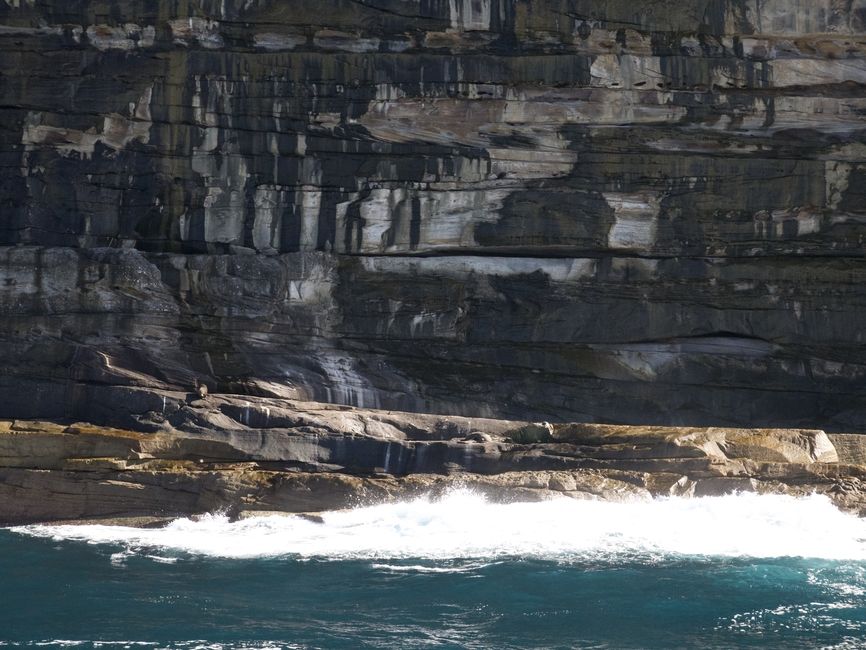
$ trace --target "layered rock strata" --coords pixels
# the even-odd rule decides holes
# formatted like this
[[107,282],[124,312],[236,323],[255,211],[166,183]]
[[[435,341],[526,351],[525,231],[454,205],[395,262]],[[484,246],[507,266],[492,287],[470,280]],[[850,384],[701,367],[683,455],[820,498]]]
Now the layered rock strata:
[[235,517],[271,511],[305,513],[440,493],[458,487],[471,489],[499,501],[548,499],[556,496],[613,500],[704,496],[746,491],[800,495],[823,493],[843,508],[866,516],[866,466],[861,463],[866,446],[860,436],[830,435],[818,430],[787,430],[651,427],[540,423],[439,416],[277,400],[130,391],[121,398],[154,407],[140,415],[135,430],[28,420],[0,421],[0,526],[43,521],[92,520],[141,524],[156,523],[175,517],[223,510]]
[[478,417],[666,425],[806,427],[847,432],[866,430],[864,183],[866,176],[866,4],[861,0],[471,0],[157,0],[135,4],[104,0],[0,0],[0,417],[80,420],[117,427],[138,413],[120,398],[131,388],[241,394]]

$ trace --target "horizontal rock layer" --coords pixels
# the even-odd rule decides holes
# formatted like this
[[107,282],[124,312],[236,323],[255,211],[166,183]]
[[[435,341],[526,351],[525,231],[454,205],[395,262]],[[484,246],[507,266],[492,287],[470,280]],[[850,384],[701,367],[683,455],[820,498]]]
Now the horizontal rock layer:
[[188,390],[201,381],[213,392],[316,400],[372,407],[478,416],[623,423],[747,426],[823,426],[827,430],[859,431],[866,411],[861,323],[866,315],[866,266],[853,259],[799,260],[796,270],[778,259],[699,260],[493,258],[481,257],[420,258],[348,257],[312,252],[274,256],[145,254],[133,249],[0,248],[0,348],[3,352],[0,414],[20,418],[73,418],[108,424],[129,409],[122,387]]
[[[866,448],[862,436],[830,436],[817,430],[686,428],[537,423],[436,416],[269,399],[245,399],[162,393],[163,404],[138,415],[134,430],[25,420],[0,421],[0,524],[46,521],[96,519],[143,523],[223,509],[237,515],[250,511],[308,512],[438,493],[460,485],[499,500],[538,500],[558,495],[597,499],[644,499],[653,496],[701,496],[749,491],[803,495],[815,491],[826,494],[844,509],[866,513],[865,466],[859,463]],[[130,392],[128,401],[159,397]]]
[[847,510],[866,515],[865,466],[860,464],[866,447],[861,436],[827,434],[818,430],[793,430],[648,427],[581,424],[554,424],[437,416],[268,399],[243,399],[134,391],[126,395],[129,401],[158,398],[164,401],[138,417],[135,430],[28,420],[0,421],[0,525],[44,521],[101,519],[142,524],[179,516],[222,510],[238,515],[263,511],[310,512],[438,493],[460,486],[499,500],[536,500],[559,496],[615,500],[668,496],[695,497],[742,491],[794,494],[823,493]]
[[0,308],[0,417],[72,418],[108,424],[137,414],[121,397],[129,387],[185,391],[202,382],[212,391],[472,416],[641,424],[810,427],[849,432],[866,430],[863,341],[866,148],[866,4],[861,0],[607,0],[292,0],[171,0],[148,2],[3,0],[0,4]]

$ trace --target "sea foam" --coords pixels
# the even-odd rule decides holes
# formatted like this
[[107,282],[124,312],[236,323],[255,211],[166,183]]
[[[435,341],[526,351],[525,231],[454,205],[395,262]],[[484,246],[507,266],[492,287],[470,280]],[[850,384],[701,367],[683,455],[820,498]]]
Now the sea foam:
[[299,516],[264,516],[234,521],[218,513],[194,519],[178,519],[159,530],[97,525],[34,525],[13,528],[16,533],[56,540],[119,546],[122,550],[114,556],[140,555],[164,560],[189,554],[227,558],[292,557],[326,559],[404,560],[416,558],[427,560],[523,558],[575,561],[642,559],[651,560],[681,556],[759,557],[801,557],[834,560],[866,560],[866,520],[839,511],[825,496],[800,497],[746,494],[690,499],[659,499],[648,501],[614,502],[561,498],[535,503],[494,504],[471,492],[457,491],[437,499],[428,498],[325,513],[321,524]]

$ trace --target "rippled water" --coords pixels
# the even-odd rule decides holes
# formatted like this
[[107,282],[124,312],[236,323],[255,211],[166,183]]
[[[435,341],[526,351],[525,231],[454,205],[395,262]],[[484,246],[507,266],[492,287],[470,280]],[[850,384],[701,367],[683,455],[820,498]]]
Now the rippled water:
[[439,501],[424,500],[327,514],[322,524],[295,517],[258,518],[233,523],[219,516],[177,521],[161,530],[92,526],[26,527],[0,531],[0,645],[62,645],[84,647],[167,647],[478,648],[861,647],[866,644],[866,522],[837,511],[826,499],[744,495],[716,498],[623,503],[563,500],[532,504],[494,505],[468,493],[455,493]]

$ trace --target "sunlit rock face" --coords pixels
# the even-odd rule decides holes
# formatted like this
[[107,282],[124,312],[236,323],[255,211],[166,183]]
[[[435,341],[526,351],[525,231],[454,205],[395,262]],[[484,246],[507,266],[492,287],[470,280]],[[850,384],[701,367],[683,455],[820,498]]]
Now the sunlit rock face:
[[146,2],[0,0],[0,387],[0,417],[95,417],[118,385],[232,393],[475,416],[646,424],[814,426],[834,430],[866,430],[866,259],[866,0],[154,0]]

